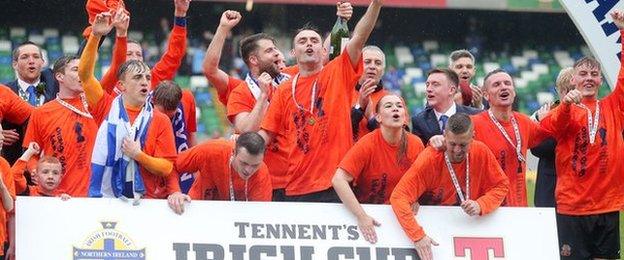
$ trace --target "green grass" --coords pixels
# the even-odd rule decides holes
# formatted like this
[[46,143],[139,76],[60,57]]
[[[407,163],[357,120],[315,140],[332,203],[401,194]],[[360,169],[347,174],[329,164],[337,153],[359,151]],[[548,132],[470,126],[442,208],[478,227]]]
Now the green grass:
[[[532,177],[527,176],[527,184],[528,202],[530,207],[534,207],[534,202],[535,182],[535,178],[530,178]],[[620,218],[620,237],[624,232],[624,213],[623,215],[621,211]],[[620,248],[624,250],[624,240],[620,239]],[[527,172],[527,175],[529,175],[529,172]]]

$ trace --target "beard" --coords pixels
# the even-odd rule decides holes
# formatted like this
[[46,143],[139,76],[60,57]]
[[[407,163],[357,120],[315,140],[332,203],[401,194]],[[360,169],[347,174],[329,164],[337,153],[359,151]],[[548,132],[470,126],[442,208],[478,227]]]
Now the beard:
[[280,71],[276,64],[269,62],[268,62],[261,64],[259,67],[259,72],[260,74],[264,72],[268,73],[272,78],[273,78],[277,77],[280,73]]

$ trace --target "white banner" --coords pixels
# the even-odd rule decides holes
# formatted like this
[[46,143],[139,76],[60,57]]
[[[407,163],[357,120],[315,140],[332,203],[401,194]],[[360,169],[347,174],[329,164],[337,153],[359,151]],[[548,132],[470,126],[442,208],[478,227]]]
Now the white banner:
[[615,87],[620,67],[621,46],[620,41],[620,32],[610,16],[610,12],[615,9],[624,9],[624,1],[612,0],[559,0],[561,4],[574,22],[590,48],[593,54],[602,63],[602,71],[606,78],[607,82],[612,89]]
[[[197,201],[190,203],[183,215],[175,215],[163,200],[143,200],[139,206],[116,199],[97,199],[75,198],[65,201],[55,198],[31,197],[18,197],[16,202],[17,248],[17,259],[150,259],[236,259],[276,259],[327,260],[340,259],[379,260],[418,259],[411,243],[398,224],[389,205],[364,205],[365,210],[382,224],[377,229],[378,243],[373,245],[366,242],[358,232],[356,219],[340,204]],[[422,206],[417,217],[428,235],[441,244],[433,249],[435,259],[558,259],[558,248],[554,209],[542,208],[502,208],[485,217],[469,217],[458,207],[430,207]]]

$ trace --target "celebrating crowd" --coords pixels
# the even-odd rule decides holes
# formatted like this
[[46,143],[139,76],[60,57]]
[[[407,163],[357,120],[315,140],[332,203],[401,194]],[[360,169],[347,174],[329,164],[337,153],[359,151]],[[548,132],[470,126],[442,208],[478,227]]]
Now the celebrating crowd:
[[[385,53],[377,46],[366,45],[384,1],[372,0],[343,46],[333,47],[327,34],[308,24],[293,33],[291,54],[296,63],[288,66],[272,35],[258,33],[241,39],[239,52],[249,72],[242,80],[226,73],[219,65],[225,39],[243,18],[238,11],[224,11],[202,64],[205,76],[216,91],[235,133],[230,140],[198,141],[194,95],[173,81],[186,52],[189,0],[174,0],[174,22],[164,54],[152,69],[144,62],[141,44],[127,37],[132,15],[121,0],[88,0],[86,6],[90,24],[84,32],[84,42],[78,54],[68,54],[54,61],[51,69],[42,69],[44,62],[41,47],[29,41],[13,47],[12,62],[17,80],[0,86],[0,107],[2,155],[0,162],[0,239],[4,241],[6,258],[14,257],[15,227],[14,200],[16,195],[26,196],[123,198],[139,206],[141,199],[167,199],[171,210],[180,215],[190,200],[275,201],[343,203],[357,219],[360,232],[370,244],[378,241],[374,228],[380,224],[360,204],[389,204],[421,259],[431,259],[436,242],[415,219],[419,205],[457,205],[469,216],[482,216],[502,207],[527,207],[526,169],[528,148],[540,158],[536,205],[556,208],[561,259],[620,259],[619,211],[624,208],[624,163],[616,157],[624,148],[624,74],[621,70],[614,92],[600,100],[597,93],[602,84],[601,64],[593,57],[583,57],[561,72],[556,82],[559,100],[528,116],[513,110],[516,96],[513,76],[501,69],[488,71],[481,86],[474,85],[475,57],[463,48],[449,54],[449,68],[433,68],[426,77],[426,106],[421,113],[410,116],[402,96],[385,89],[381,81],[386,65]],[[111,66],[100,79],[94,74],[99,48],[105,37],[114,38]],[[349,2],[338,2],[336,16],[349,22],[354,10]],[[624,13],[616,10],[610,14],[618,28],[624,31]],[[341,48],[341,54],[330,59],[330,48]]]

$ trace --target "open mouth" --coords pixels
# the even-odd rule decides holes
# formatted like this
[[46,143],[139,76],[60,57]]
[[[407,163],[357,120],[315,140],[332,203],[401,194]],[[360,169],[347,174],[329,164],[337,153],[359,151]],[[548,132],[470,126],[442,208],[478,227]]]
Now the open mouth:
[[425,97],[429,100],[430,99],[436,98],[435,97],[435,95],[429,94]]
[[149,91],[147,88],[144,88],[140,90],[140,93],[144,95],[147,95]]
[[33,66],[29,66],[27,69],[28,71],[32,73],[36,72],[37,68]]
[[500,94],[499,97],[504,100],[506,100],[510,97],[510,93],[506,92],[504,92]]
[[307,48],[309,49],[306,49],[305,53],[309,55],[313,54],[314,52],[315,51],[311,48]]
[[462,75],[460,78],[460,79],[466,81],[464,80],[469,80],[470,79],[469,75]]
[[395,121],[396,120],[400,119],[400,115],[398,114],[393,114],[392,117]]

